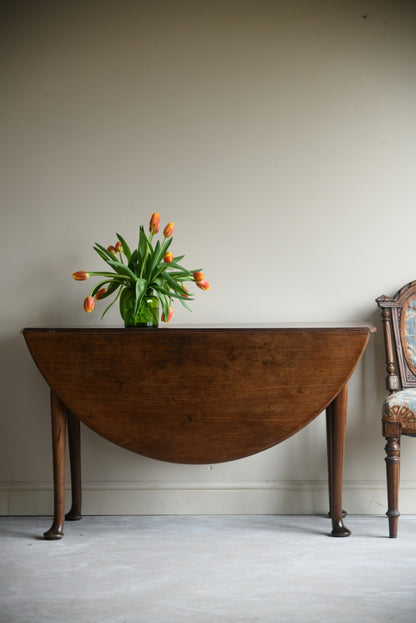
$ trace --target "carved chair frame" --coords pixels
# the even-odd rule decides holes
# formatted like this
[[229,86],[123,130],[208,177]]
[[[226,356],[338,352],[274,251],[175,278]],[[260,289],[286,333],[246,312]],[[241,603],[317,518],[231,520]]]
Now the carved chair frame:
[[[386,380],[386,387],[390,394],[405,389],[416,389],[416,367],[408,353],[405,335],[405,320],[407,307],[416,297],[416,279],[402,287],[393,297],[381,296],[375,300],[382,311],[382,321],[383,325],[387,375]],[[394,420],[383,417],[383,435],[386,439],[387,443],[385,447],[386,453],[388,508],[387,515],[389,519],[389,536],[393,538],[397,537],[398,518],[400,514],[398,508],[398,497],[400,473],[400,443],[401,435],[416,436],[415,425],[404,417],[399,417]]]

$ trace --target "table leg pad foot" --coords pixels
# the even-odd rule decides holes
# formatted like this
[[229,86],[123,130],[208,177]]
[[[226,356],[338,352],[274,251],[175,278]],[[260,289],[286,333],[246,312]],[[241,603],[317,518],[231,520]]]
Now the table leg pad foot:
[[331,536],[336,537],[345,537],[350,536],[351,532],[343,523],[342,520],[337,524],[339,525],[334,526],[332,532],[331,531]]
[[64,535],[64,534],[62,530],[58,530],[52,527],[51,529],[45,532],[43,536],[45,540],[60,540]]

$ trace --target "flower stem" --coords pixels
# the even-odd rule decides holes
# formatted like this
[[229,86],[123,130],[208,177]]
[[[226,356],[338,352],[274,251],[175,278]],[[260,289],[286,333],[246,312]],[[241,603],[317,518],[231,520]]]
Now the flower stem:
[[[146,245],[146,249],[145,253],[141,267],[140,274],[140,278],[142,278],[143,270],[147,260],[148,252],[148,245]],[[153,231],[151,231],[148,240],[151,246],[152,243],[153,235],[154,235]]]

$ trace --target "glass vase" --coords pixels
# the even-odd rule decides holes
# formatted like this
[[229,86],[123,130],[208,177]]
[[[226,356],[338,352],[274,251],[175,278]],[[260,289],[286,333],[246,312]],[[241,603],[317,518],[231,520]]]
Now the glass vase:
[[136,301],[134,292],[125,289],[120,298],[120,312],[123,319],[125,327],[158,327],[159,321],[159,303],[158,298],[151,293],[147,293],[142,300],[136,314],[135,311],[135,305]]

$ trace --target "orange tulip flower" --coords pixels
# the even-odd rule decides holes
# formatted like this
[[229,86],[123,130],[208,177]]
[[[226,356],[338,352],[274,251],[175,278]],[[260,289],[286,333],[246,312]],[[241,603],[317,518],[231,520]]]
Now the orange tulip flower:
[[193,273],[194,280],[196,281],[196,282],[204,280],[205,277],[203,272],[197,271]]
[[163,259],[165,263],[171,263],[173,260],[173,253],[169,251],[164,254]]
[[116,255],[116,248],[112,245],[111,245],[107,247],[107,250],[111,253],[115,255]]
[[167,323],[168,322],[171,320],[173,313],[173,309],[174,308],[170,307],[168,309],[168,315],[166,320],[164,314],[162,314],[161,319],[162,321]]
[[106,293],[107,292],[107,288],[103,287],[105,288],[102,288],[97,292],[95,297],[97,301],[98,300],[101,299]]
[[78,281],[83,281],[88,279],[90,275],[89,274],[88,272],[82,271],[77,271],[72,274],[73,278]]
[[169,222],[164,229],[163,234],[165,238],[171,237],[173,235],[174,231],[174,224],[173,222]]
[[121,253],[123,252],[123,247],[121,242],[119,241],[117,241],[115,245],[115,248],[116,252]]
[[149,231],[153,234],[157,234],[159,232],[160,220],[160,214],[156,212],[152,214],[149,227]]
[[210,289],[210,285],[208,281],[204,279],[203,279],[196,282],[197,287],[198,287],[203,290],[208,290]]
[[89,296],[85,298],[84,303],[84,310],[87,312],[92,312],[95,306],[95,299],[91,296]]

